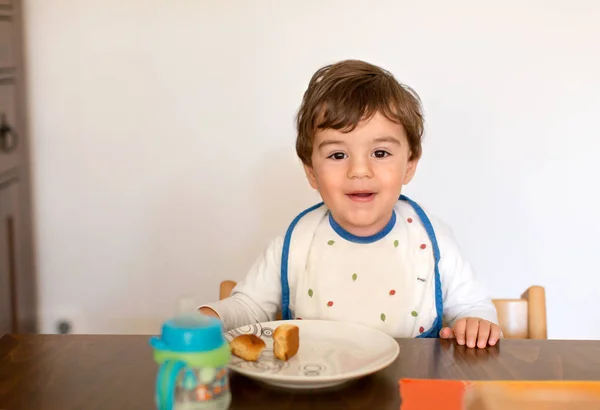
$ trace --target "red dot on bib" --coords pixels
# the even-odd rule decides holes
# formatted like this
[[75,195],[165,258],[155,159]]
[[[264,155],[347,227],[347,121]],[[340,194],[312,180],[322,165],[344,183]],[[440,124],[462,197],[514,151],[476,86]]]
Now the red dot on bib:
[[426,249],[426,244],[421,244],[420,247],[422,249]]
[[329,301],[327,304],[328,307],[332,307],[333,305],[333,301]]
[[424,328],[422,325],[419,329],[419,332],[422,333],[423,333],[425,329]]
[[407,217],[407,222],[410,223],[414,222],[413,221],[413,219],[409,217],[408,219]]
[[392,290],[389,291],[389,295],[393,296],[394,295],[396,294],[396,291],[392,289]]

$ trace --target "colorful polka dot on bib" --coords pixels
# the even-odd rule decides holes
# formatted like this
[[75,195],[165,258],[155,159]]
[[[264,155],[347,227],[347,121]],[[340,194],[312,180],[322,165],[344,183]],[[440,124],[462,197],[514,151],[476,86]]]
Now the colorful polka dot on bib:
[[423,333],[425,329],[424,328],[422,325],[419,329],[419,332],[422,333]]
[[393,243],[394,247],[398,247],[399,245],[399,241],[397,240],[396,239]]
[[334,240],[330,240],[326,243],[330,246],[334,245],[335,241]]
[[314,293],[312,289],[309,289],[308,292],[309,297],[313,298],[311,297],[313,297],[313,293]]
[[414,222],[413,221],[413,219],[409,217],[408,219],[407,217],[407,222],[410,223]]
[[411,314],[413,317],[417,317],[418,315],[417,311],[412,310],[414,311],[411,312]]
[[383,312],[380,316],[381,321],[384,322],[385,322],[386,318],[386,316]]
[[421,244],[420,247],[422,249],[426,249],[426,244]]
[[357,275],[355,272],[352,276],[352,280],[355,281],[357,280]]
[[328,307],[332,307],[334,303],[332,302],[334,301],[329,301],[327,304]]

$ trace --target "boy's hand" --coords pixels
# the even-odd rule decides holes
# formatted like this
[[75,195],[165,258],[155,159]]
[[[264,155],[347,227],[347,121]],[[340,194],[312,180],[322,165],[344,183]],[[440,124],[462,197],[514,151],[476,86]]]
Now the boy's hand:
[[459,345],[466,345],[471,348],[477,347],[484,348],[488,345],[494,346],[500,338],[501,331],[499,326],[488,321],[479,318],[470,317],[457,320],[454,324],[452,328],[448,327],[441,328],[440,337],[444,339],[448,339],[455,338]]

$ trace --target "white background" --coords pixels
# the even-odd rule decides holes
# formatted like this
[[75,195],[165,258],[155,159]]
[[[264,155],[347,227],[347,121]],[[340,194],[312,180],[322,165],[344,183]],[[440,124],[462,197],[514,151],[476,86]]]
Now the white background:
[[310,76],[319,66],[346,58],[361,58],[384,67],[418,91],[424,102],[427,124],[424,155],[415,180],[404,192],[449,223],[492,297],[516,297],[532,283],[547,288],[549,337],[556,338],[600,338],[598,242],[600,197],[597,186],[600,146],[600,4],[596,1],[371,1],[367,1],[67,0],[26,0],[31,137],[33,146],[42,332],[54,332],[54,320],[64,316],[73,321],[75,332],[110,333],[156,333],[161,321],[176,312],[180,297],[193,297],[198,304],[218,298],[218,283],[225,278],[240,280],[271,237],[282,233],[295,214],[319,200],[306,183],[294,151],[294,116]]

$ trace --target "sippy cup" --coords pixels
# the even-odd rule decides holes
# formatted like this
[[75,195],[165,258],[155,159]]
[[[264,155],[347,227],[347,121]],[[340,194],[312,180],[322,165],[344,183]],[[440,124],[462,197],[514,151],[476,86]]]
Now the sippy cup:
[[165,322],[162,327],[161,337],[154,336],[149,340],[154,352],[154,360],[160,365],[156,380],[156,405],[158,410],[224,410],[229,408],[231,401],[231,394],[229,388],[229,376],[227,366],[231,357],[230,348],[223,334],[222,324],[218,319],[196,312],[179,315]]

